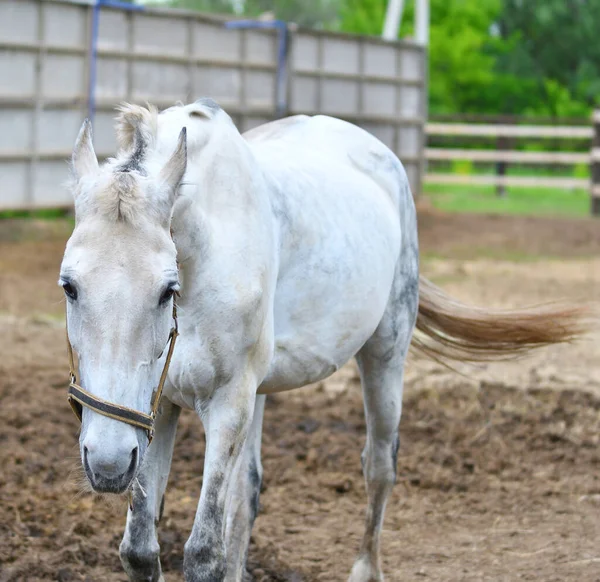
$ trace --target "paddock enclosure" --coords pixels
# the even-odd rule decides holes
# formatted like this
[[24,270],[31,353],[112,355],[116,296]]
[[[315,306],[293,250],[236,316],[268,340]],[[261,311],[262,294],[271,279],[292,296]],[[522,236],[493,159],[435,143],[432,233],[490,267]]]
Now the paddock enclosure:
[[[114,153],[113,107],[122,100],[166,106],[211,95],[227,110],[242,131],[284,114],[327,113],[359,124],[392,148],[404,163],[414,192],[419,194],[425,167],[427,52],[417,44],[298,29],[252,29],[231,27],[226,21],[194,13],[156,9],[127,11],[105,6],[97,14],[86,0],[0,0],[0,210],[69,207],[72,201],[63,186],[73,142],[85,115],[94,116],[96,150],[102,159]],[[453,372],[431,361],[411,360],[407,370],[397,483],[387,509],[382,538],[382,562],[387,581],[600,581],[600,332],[584,342],[547,348],[519,362],[459,367]],[[77,444],[79,425],[66,400],[68,379],[63,294],[56,284],[63,251],[73,223],[66,220],[0,220],[0,582],[126,582],[117,554],[126,516],[126,499],[97,497],[86,490]],[[249,572],[256,582],[334,582],[346,580],[359,545],[366,503],[360,457],[365,438],[363,406],[356,366],[350,364],[323,383],[267,398],[263,443],[264,482],[259,512],[250,545]],[[584,301],[600,297],[600,231],[597,221],[439,214],[420,201],[419,222],[423,274],[457,298],[480,306],[515,307],[565,297]],[[201,423],[187,410],[181,416],[164,515],[158,532],[166,582],[182,582],[183,547],[191,528],[201,487],[205,443]]]
[[[388,508],[381,543],[386,580],[493,581],[535,580],[592,582],[600,579],[600,345],[598,336],[576,345],[551,347],[521,362],[459,368],[460,375],[429,361],[409,362],[396,485]],[[64,334],[63,298],[55,282],[70,223],[58,221],[32,222],[3,221],[0,236],[0,581],[126,581],[117,553],[125,522],[126,500],[102,499],[80,489],[83,480],[77,446],[78,423],[66,400],[68,370]],[[345,581],[359,544],[366,501],[360,461],[365,432],[361,393],[355,368],[351,364],[323,384],[268,398],[263,439],[264,489],[249,555],[250,570],[257,582]],[[600,234],[596,221],[445,215],[423,209],[419,215],[424,273],[457,297],[476,304],[509,307],[560,297],[593,298],[600,293]],[[201,485],[204,442],[201,424],[187,411],[181,419],[163,520],[159,530],[166,581],[182,581],[183,545],[190,531]]]

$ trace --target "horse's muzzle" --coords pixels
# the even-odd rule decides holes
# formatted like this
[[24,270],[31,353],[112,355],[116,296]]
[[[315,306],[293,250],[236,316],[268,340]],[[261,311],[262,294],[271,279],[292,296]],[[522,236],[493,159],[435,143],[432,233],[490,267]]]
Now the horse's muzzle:
[[136,446],[131,452],[129,465],[124,472],[120,472],[116,463],[110,464],[90,462],[90,455],[87,447],[83,447],[83,463],[86,475],[94,491],[100,493],[105,493],[120,494],[125,492],[131,484],[137,472],[139,460],[139,447]]

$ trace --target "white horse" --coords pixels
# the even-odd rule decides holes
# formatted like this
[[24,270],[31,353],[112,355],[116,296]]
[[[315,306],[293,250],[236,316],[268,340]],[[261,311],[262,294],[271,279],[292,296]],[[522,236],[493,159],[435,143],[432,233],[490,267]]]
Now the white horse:
[[[395,480],[405,360],[416,323],[425,338],[416,343],[428,353],[463,360],[508,356],[539,345],[567,340],[584,330],[582,312],[575,307],[502,313],[473,309],[454,302],[420,277],[416,213],[406,174],[398,158],[372,135],[348,123],[324,116],[300,116],[273,122],[241,135],[225,112],[209,98],[158,113],[152,107],[122,106],[118,122],[119,156],[99,166],[92,144],[90,123],[83,123],[72,157],[76,225],[62,261],[60,280],[67,297],[67,326],[74,350],[78,353],[81,388],[72,377],[74,405],[83,405],[80,447],[83,465],[92,487],[99,492],[132,492],[126,529],[119,553],[131,581],[162,581],[157,534],[181,406],[196,411],[204,425],[207,438],[202,490],[191,535],[185,545],[184,572],[186,581],[241,581],[251,529],[256,515],[262,473],[260,447],[265,394],[301,387],[325,378],[356,356],[363,385],[367,433],[362,459],[368,499],[364,537],[349,578],[351,582],[381,581],[379,538],[386,502]],[[164,350],[173,322],[171,309],[175,293],[180,294],[180,338],[174,350]],[[153,402],[158,405],[161,370],[167,368],[172,356],[154,427]],[[151,447],[143,427],[155,432]]]

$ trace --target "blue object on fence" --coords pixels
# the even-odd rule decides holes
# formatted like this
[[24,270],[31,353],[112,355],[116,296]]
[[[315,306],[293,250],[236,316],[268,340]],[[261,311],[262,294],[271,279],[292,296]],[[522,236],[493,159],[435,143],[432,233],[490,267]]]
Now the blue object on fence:
[[88,94],[88,118],[93,121],[96,111],[96,96],[97,56],[97,50],[99,30],[100,8],[105,7],[114,8],[129,11],[144,11],[144,6],[122,2],[118,0],[96,0],[93,5],[92,18],[92,31],[90,43],[90,64]]
[[289,32],[287,22],[279,20],[266,21],[248,20],[237,20],[224,23],[226,28],[235,29],[273,29],[277,30],[278,36],[278,50],[277,69],[276,92],[276,113],[278,117],[284,117],[287,113],[287,91],[286,86],[287,64],[287,53],[289,45]]

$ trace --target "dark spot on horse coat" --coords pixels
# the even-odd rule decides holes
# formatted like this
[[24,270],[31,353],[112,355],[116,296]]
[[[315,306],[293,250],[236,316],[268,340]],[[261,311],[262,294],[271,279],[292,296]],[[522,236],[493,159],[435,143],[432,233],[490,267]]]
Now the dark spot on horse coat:
[[224,581],[226,573],[226,562],[224,553],[217,550],[216,540],[205,539],[203,544],[191,551],[186,552],[184,556],[184,567],[185,579],[195,582],[220,582]]
[[398,474],[397,473],[397,462],[400,443],[400,440],[399,435],[397,432],[392,448],[392,459],[394,475]]
[[224,474],[218,473],[207,484],[208,488],[206,498],[206,503],[202,517],[202,530],[197,535],[190,538],[184,552],[184,571],[186,580],[191,580],[195,582],[223,582],[226,572],[226,561],[223,543],[221,536],[223,520],[223,507],[219,503],[220,492],[224,482]]
[[159,557],[158,552],[154,552],[148,548],[148,522],[150,518],[146,507],[141,500],[138,499],[138,504],[131,520],[128,525],[130,536],[128,545],[121,548],[121,559],[125,569],[129,572],[133,571],[136,575],[152,581],[157,580],[160,573],[160,568],[158,563]]
[[136,575],[139,575],[143,576],[149,580],[154,580],[153,576],[156,570],[156,561],[159,557],[151,552],[141,551],[131,547],[126,554],[126,560],[129,567],[128,569],[135,571]]
[[223,474],[219,473],[209,482],[207,483],[208,489],[206,496],[206,500],[205,511],[203,515],[203,521],[209,531],[220,532],[222,528],[223,511],[223,507],[219,505],[219,497],[220,491],[223,486],[224,478]]
[[255,459],[254,461],[253,459],[249,467],[249,473],[248,478],[251,491],[250,496],[250,509],[251,513],[250,518],[251,524],[255,519],[259,510],[259,503],[262,481],[262,479],[257,467]]

